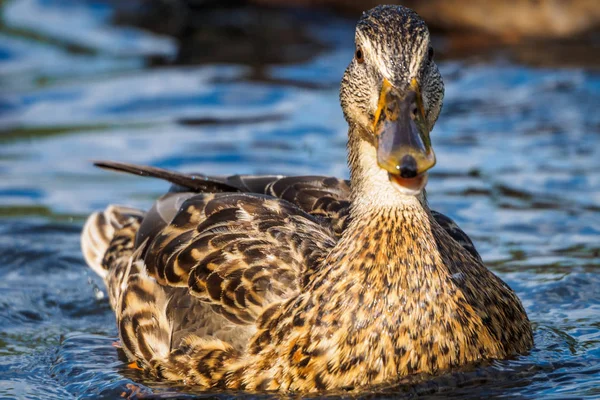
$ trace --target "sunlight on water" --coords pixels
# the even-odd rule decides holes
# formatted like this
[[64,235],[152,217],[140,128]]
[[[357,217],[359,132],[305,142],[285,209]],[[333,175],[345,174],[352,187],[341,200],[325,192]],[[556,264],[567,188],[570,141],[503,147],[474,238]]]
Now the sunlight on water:
[[[235,63],[222,54],[203,54],[202,62],[189,61],[173,37],[111,22],[122,17],[113,2],[21,0],[4,2],[0,35],[0,362],[0,397],[45,398],[114,398],[137,389],[146,396],[166,397],[191,391],[151,381],[125,367],[125,360],[113,345],[118,332],[100,280],[85,265],[79,250],[79,234],[85,215],[112,202],[145,208],[168,187],[165,183],[95,170],[91,160],[110,159],[209,174],[266,173],[294,175],[309,174],[347,176],[345,156],[346,127],[338,102],[338,82],[352,54],[354,22],[331,16],[307,18],[306,14],[283,13],[281,17],[300,30],[280,39],[293,42],[261,56],[262,65],[242,57]],[[585,68],[535,68],[492,57],[489,61],[458,59],[439,61],[446,84],[445,109],[432,135],[438,159],[427,190],[432,207],[451,216],[473,239],[487,264],[518,292],[535,327],[535,349],[528,355],[426,380],[379,388],[370,395],[409,397],[421,394],[443,397],[599,398],[600,364],[600,130],[600,74]],[[288,61],[282,54],[287,47],[297,49]]]

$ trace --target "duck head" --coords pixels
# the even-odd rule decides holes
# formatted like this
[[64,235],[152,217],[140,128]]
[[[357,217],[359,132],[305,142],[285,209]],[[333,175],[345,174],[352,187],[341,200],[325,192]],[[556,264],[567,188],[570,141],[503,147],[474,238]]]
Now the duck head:
[[360,142],[362,150],[350,149],[350,163],[352,174],[358,162],[352,158],[359,158],[363,168],[371,169],[375,167],[386,174],[387,184],[392,186],[402,195],[415,196],[421,193],[427,181],[427,171],[435,165],[436,160],[430,139],[430,133],[441,111],[444,92],[444,86],[438,68],[433,60],[433,52],[427,27],[424,22],[413,10],[400,6],[379,6],[363,14],[356,28],[354,57],[347,68],[341,83],[340,98],[343,111],[349,126],[350,144]]

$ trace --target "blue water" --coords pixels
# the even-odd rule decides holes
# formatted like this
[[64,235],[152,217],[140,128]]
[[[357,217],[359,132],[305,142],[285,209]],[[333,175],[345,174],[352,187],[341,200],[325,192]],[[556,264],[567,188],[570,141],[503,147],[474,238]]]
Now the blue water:
[[[195,18],[176,8],[142,22],[131,17],[148,12],[144,2],[41,0],[1,1],[0,48],[0,398],[113,398],[136,391],[142,397],[217,395],[155,382],[125,367],[125,361],[113,345],[118,335],[102,282],[85,265],[79,250],[79,233],[86,215],[112,202],[145,208],[168,187],[166,183],[101,171],[90,166],[93,159],[109,159],[212,174],[253,173],[347,175],[345,160],[346,127],[338,103],[338,81],[353,52],[354,21],[319,12],[262,10],[247,8],[214,11],[198,10]],[[411,398],[423,395],[456,398],[600,398],[600,112],[600,75],[596,65],[523,65],[508,51],[443,57],[443,38],[437,38],[442,45],[439,62],[447,85],[444,111],[432,135],[438,161],[427,188],[432,207],[453,217],[473,239],[487,265],[513,287],[523,301],[535,329],[535,347],[530,354],[418,382],[408,382],[372,390],[367,396]],[[273,24],[266,28],[252,23],[264,13]],[[137,27],[161,23],[153,32]]]

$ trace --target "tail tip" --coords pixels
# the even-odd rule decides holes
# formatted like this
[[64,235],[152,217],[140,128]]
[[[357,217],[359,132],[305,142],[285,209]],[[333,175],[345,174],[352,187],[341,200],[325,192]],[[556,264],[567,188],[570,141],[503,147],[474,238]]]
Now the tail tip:
[[140,218],[144,215],[141,211],[134,209],[120,206],[110,205],[102,212],[94,212],[88,218],[83,228],[81,238],[81,247],[84,258],[87,263],[100,277],[105,278],[108,272],[107,268],[102,263],[105,254],[116,231],[120,229],[129,218],[133,217]]

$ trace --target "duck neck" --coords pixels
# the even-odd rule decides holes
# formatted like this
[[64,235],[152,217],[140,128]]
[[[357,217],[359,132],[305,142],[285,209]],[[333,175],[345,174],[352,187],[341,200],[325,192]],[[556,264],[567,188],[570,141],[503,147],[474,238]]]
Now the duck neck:
[[362,132],[360,127],[351,127],[348,144],[348,158],[351,180],[351,199],[352,203],[351,216],[356,219],[374,211],[387,209],[400,211],[405,208],[411,208],[420,207],[428,215],[428,208],[423,192],[418,196],[402,195],[389,180],[388,172],[379,167],[377,161],[377,150],[372,138],[368,133]]
[[330,268],[328,273],[332,283],[336,280],[362,285],[368,282],[368,289],[383,295],[408,290],[424,294],[427,288],[438,292],[442,287],[434,287],[434,282],[445,276],[449,276],[436,240],[437,233],[428,212],[416,198],[411,202],[407,201],[400,207],[381,206],[368,210],[358,207],[353,212],[361,214],[352,219],[336,246],[329,255],[326,263]]
[[393,289],[392,283],[400,284],[419,285],[427,275],[444,267],[435,240],[435,224],[427,206],[424,195],[416,196],[407,196],[400,193],[390,183],[387,173],[377,166],[375,146],[351,132],[349,143],[349,161],[351,173],[352,200],[351,221],[327,261],[332,268],[331,273],[338,267],[350,280],[380,278],[386,282],[380,289],[386,291]]

